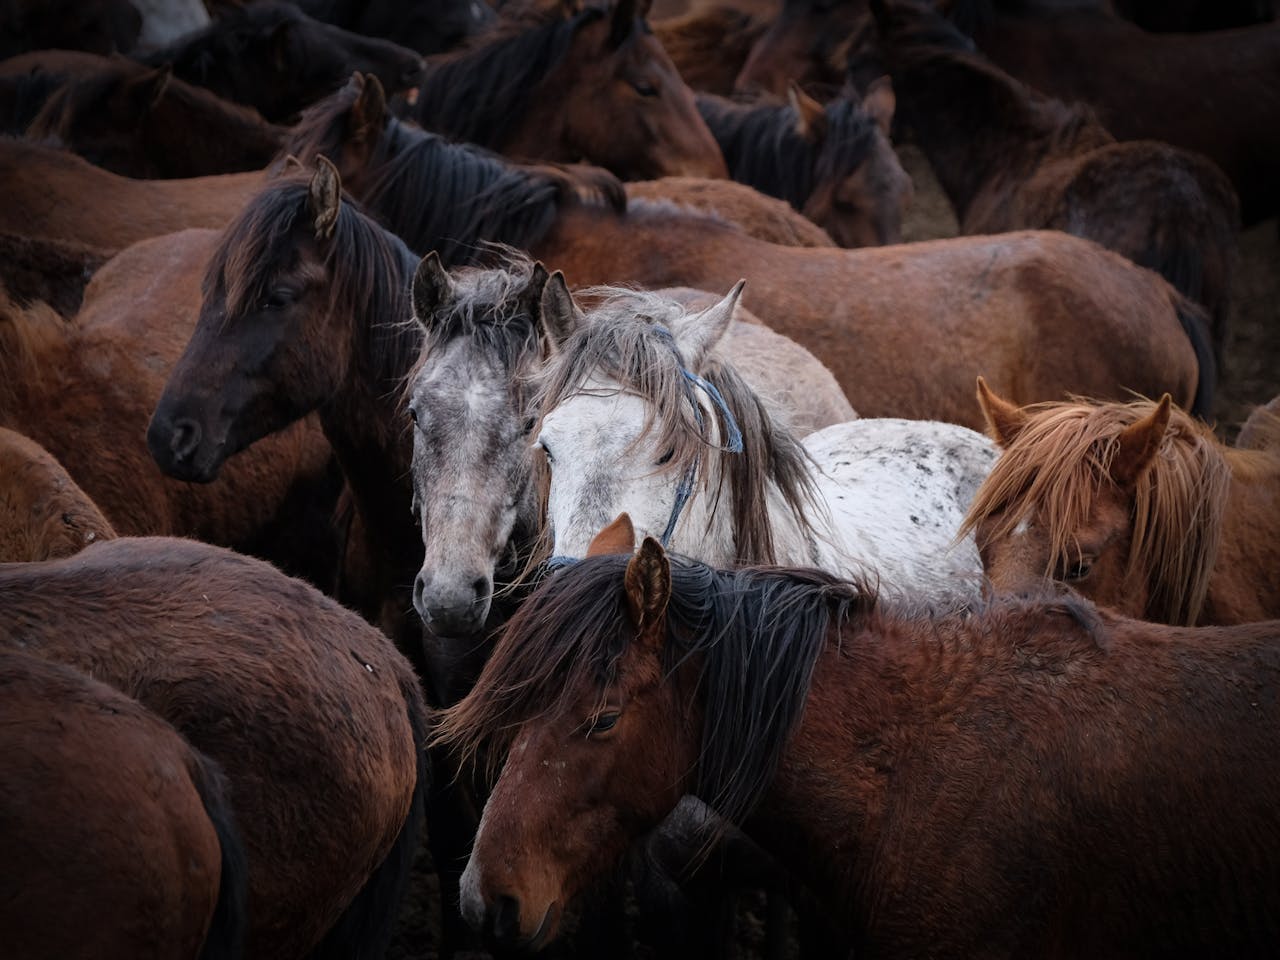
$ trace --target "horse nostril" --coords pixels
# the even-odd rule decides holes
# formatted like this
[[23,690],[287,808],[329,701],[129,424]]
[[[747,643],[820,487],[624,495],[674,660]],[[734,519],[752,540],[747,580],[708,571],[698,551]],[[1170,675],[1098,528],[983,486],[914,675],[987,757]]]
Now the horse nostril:
[[413,604],[421,619],[425,622],[429,622],[430,618],[424,600],[424,596],[426,583],[421,571],[415,578],[413,590]]
[[176,460],[181,461],[188,460],[199,446],[202,436],[201,426],[193,420],[187,419],[180,419],[174,422],[170,445],[171,450]]
[[516,942],[519,938],[520,905],[518,900],[510,896],[500,895],[489,912],[488,917],[491,937],[499,944],[510,944]]
[[489,591],[489,586],[487,578],[482,576],[475,579],[472,584],[472,588],[475,600],[478,601],[484,600]]

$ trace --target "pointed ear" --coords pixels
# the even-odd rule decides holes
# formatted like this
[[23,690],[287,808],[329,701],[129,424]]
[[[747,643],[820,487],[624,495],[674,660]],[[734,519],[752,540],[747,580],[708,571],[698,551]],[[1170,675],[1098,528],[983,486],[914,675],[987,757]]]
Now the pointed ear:
[[385,93],[381,83],[374,74],[363,74],[359,93],[350,110],[348,121],[348,131],[353,138],[359,141],[375,140],[385,122],[387,110]]
[[616,519],[600,531],[593,539],[586,553],[587,557],[603,555],[630,554],[635,550],[635,532],[628,512],[622,512]]
[[533,266],[530,277],[519,297],[521,305],[532,317],[538,317],[541,311],[542,296],[550,275],[541,261],[536,261]]
[[670,598],[671,586],[669,560],[661,545],[652,536],[646,538],[629,562],[624,577],[624,587],[628,608],[633,624],[639,633],[644,634],[655,626],[664,614]]
[[317,239],[326,240],[332,236],[338,219],[341,201],[341,181],[336,167],[322,155],[317,157],[316,168],[309,185],[309,209],[313,219],[314,231]]
[[129,86],[129,94],[141,110],[148,111],[154,108],[162,98],[173,77],[172,64],[166,63],[132,80]]
[[637,0],[618,0],[613,9],[607,44],[609,49],[615,49],[619,47],[631,36],[637,16]]
[[982,376],[977,377],[977,399],[989,426],[988,433],[999,446],[1006,447],[1011,444],[1030,418],[1015,405],[999,397],[991,390]]
[[454,299],[454,285],[451,276],[443,266],[437,252],[433,249],[418,263],[412,283],[412,300],[415,318],[424,329],[428,329],[434,316],[441,305],[450,302]]
[[1123,490],[1133,486],[1155,457],[1165,436],[1170,419],[1172,402],[1170,394],[1165,393],[1151,414],[1126,428],[1120,435],[1110,467],[1111,478]]
[[548,336],[553,350],[563,344],[584,322],[585,316],[574,300],[568,289],[562,272],[557,270],[548,278],[542,291],[540,305],[540,317],[542,328]]
[[862,103],[864,110],[872,117],[883,134],[888,138],[896,106],[896,99],[891,80],[887,75],[874,80],[869,87]]
[[294,154],[289,154],[284,157],[283,164],[282,173],[287,174],[296,172],[300,170],[305,169],[305,165]]
[[733,319],[746,281],[740,279],[727,295],[715,304],[700,312],[686,317],[675,334],[676,343],[690,371],[701,368],[707,356],[726,334]]
[[828,125],[823,105],[804,92],[794,80],[789,82],[787,95],[789,104],[796,116],[795,129],[797,134],[804,139],[814,143],[819,142],[825,138]]

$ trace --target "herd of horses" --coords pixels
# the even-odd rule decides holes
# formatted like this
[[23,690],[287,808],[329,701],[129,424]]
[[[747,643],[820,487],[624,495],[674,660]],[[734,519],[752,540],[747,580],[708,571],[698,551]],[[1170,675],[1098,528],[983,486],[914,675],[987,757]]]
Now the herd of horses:
[[[540,0],[223,0],[171,5],[121,0],[17,0],[0,14],[0,684],[0,941],[22,958],[346,958],[544,950],[556,956],[740,956],[743,912],[760,915],[764,957],[1273,956],[1280,940],[1280,396],[1260,403],[1229,446],[1211,421],[1235,306],[1240,229],[1280,214],[1280,28],[1270,4],[1085,0],[738,0],[732,3]],[[894,145],[918,146],[955,214],[959,237],[902,243],[914,187]],[[399,916],[431,911],[429,943],[396,936]],[[422,904],[425,870],[440,891]]]

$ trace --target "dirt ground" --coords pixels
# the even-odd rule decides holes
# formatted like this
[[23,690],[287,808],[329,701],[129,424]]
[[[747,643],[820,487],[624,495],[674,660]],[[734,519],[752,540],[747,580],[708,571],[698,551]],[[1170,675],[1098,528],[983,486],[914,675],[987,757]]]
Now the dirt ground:
[[[1230,442],[1253,407],[1266,402],[1280,393],[1280,230],[1275,219],[1254,227],[1242,235],[1232,317],[1215,407],[1219,435]],[[425,849],[416,864],[410,893],[406,898],[397,935],[388,956],[390,960],[437,960],[441,936],[437,923],[438,888]],[[904,226],[904,240],[913,241],[954,236],[957,231],[956,220],[923,155],[909,145],[900,149],[903,162],[915,183],[916,194]],[[754,960],[763,956],[763,905],[757,904],[741,913],[731,957]],[[632,950],[633,957],[645,959],[647,950]],[[472,960],[487,960],[488,954],[476,953]]]

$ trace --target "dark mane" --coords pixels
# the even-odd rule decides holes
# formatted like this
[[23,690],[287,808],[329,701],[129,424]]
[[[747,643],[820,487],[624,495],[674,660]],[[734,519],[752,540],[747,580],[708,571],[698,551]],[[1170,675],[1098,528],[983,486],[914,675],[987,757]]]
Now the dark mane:
[[[378,226],[348,198],[343,197],[326,260],[333,286],[333,304],[365,320],[369,368],[378,371],[380,379],[398,381],[418,355],[421,335],[416,324],[402,322],[413,314],[408,288],[418,259],[399,238]],[[223,287],[228,317],[252,309],[268,294],[280,272],[292,264],[295,226],[305,223],[308,216],[308,177],[293,176],[276,180],[258,194],[224,232],[208,264],[203,282],[203,295],[207,300],[220,283]]]
[[[368,162],[362,203],[388,228],[421,254],[435,249],[446,267],[473,262],[483,241],[491,241],[522,249],[532,248],[547,234],[563,208],[581,203],[605,205],[622,212],[627,198],[619,181],[605,171],[593,167],[572,168],[553,165],[524,166],[511,163],[483,148],[455,143],[394,119],[388,119]],[[352,84],[306,111],[283,150],[310,165],[317,155],[340,156],[347,131],[347,118],[360,88]]]
[[605,18],[607,10],[592,5],[566,17],[563,6],[558,5],[499,24],[495,30],[478,38],[477,45],[430,60],[411,117],[424,127],[459,140],[500,150],[514,121],[523,115],[536,88],[563,62],[580,28]]
[[878,128],[873,118],[858,104],[841,95],[825,105],[826,133],[819,144],[814,143],[797,132],[797,112],[788,104],[741,105],[717,96],[699,94],[696,98],[698,109],[720,146],[733,179],[749,185],[769,195],[784,199],[799,211],[819,185],[844,179],[866,161],[875,143]]
[[[832,628],[866,616],[876,608],[876,595],[868,586],[809,569],[749,568],[725,572],[682,557],[671,557],[672,590],[666,617],[665,663],[669,672],[693,656],[702,659],[698,687],[705,711],[702,751],[697,774],[699,794],[731,822],[742,822],[771,780],[790,735],[801,716],[818,656],[827,644]],[[435,740],[455,744],[471,757],[484,745],[501,757],[521,723],[533,717],[567,708],[573,695],[609,684],[634,634],[626,607],[623,582],[629,555],[589,557],[545,581],[507,624],[473,691],[462,703],[444,713]]]

